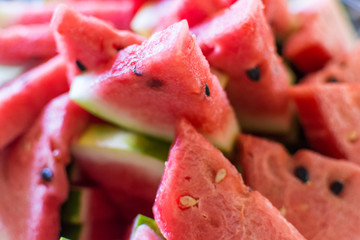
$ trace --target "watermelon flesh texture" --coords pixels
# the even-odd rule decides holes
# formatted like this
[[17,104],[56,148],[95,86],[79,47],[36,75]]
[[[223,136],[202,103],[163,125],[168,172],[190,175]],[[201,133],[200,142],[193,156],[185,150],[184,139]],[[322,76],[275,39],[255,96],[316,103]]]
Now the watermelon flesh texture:
[[297,68],[304,73],[314,72],[324,67],[330,60],[338,57],[352,49],[356,41],[356,33],[347,14],[339,2],[335,0],[306,1],[302,0],[294,0],[290,4],[290,9],[296,16],[299,26],[299,30],[294,32],[286,41],[283,49],[283,53],[286,58],[292,61]]
[[360,84],[353,84],[339,83],[337,84],[305,84],[292,87],[289,91],[296,105],[299,115],[300,121],[304,128],[306,137],[313,149],[323,154],[336,158],[343,158],[358,164],[360,163],[359,154],[360,144],[359,140],[360,126]]
[[[360,168],[355,164],[339,160],[326,157],[312,151],[306,150],[299,150],[295,155],[290,156],[282,145],[260,138],[248,135],[240,135],[241,145],[241,162],[243,167],[245,182],[255,190],[259,191],[273,203],[280,210],[287,220],[293,224],[306,239],[311,240],[330,239],[328,240],[343,239],[358,239],[360,232],[358,227],[360,219],[360,214],[357,210],[357,205],[360,199],[360,194],[357,190],[360,179]],[[294,175],[294,170],[299,167],[304,167],[308,173],[308,181],[304,182]],[[331,186],[334,182],[343,183],[343,189],[336,194],[331,190]]]
[[[0,184],[0,191],[7,194],[2,195],[0,207],[0,237],[7,240],[16,239],[58,239],[60,229],[60,205],[66,200],[68,192],[68,184],[65,169],[66,164],[70,161],[69,150],[70,142],[78,135],[86,125],[88,114],[68,99],[68,95],[63,95],[50,103],[27,133],[2,151],[0,157],[0,166],[2,174]],[[48,170],[46,174],[43,174],[45,168]]]
[[69,90],[67,81],[65,63],[61,57],[55,57],[20,76],[20,77],[0,87],[0,123],[3,127],[0,133],[0,150],[8,144],[27,129],[32,123],[41,111],[44,106],[53,98]]
[[101,74],[83,74],[78,76],[71,86],[70,95],[72,99],[89,111],[98,116],[113,123],[160,138],[171,140],[174,136],[176,122],[183,117],[187,118],[202,133],[216,145],[225,151],[230,151],[239,130],[233,110],[228,101],[225,93],[216,77],[211,74],[209,66],[194,38],[190,35],[186,21],[182,21],[171,26],[165,30],[157,33],[140,45],[132,45],[120,51],[111,69]]
[[[212,18],[192,28],[191,31],[196,34],[200,46],[210,65],[221,70],[230,76],[226,89],[227,94],[244,131],[271,133],[279,134],[289,132],[292,120],[292,110],[288,95],[286,90],[290,82],[289,77],[280,57],[276,54],[275,49],[274,37],[263,13],[263,5],[261,1],[252,1],[247,0],[234,3],[230,8],[219,13]],[[255,72],[254,80],[249,77],[249,71]]]
[[358,43],[351,52],[349,52],[327,64],[324,68],[312,74],[308,74],[305,78],[301,79],[302,83],[314,84],[318,84],[331,83],[329,84],[338,83],[360,83],[360,78],[358,74],[358,68],[360,60],[360,44]]
[[119,50],[129,45],[142,42],[143,38],[131,32],[123,30],[117,30],[102,20],[92,17],[88,17],[72,10],[68,7],[64,5],[60,5],[56,10],[52,19],[51,27],[55,33],[57,46],[59,51],[67,61],[70,82],[73,77],[81,72],[77,65],[76,61],[82,64],[86,70],[91,70],[99,68],[114,59]]
[[31,60],[38,59],[49,59],[57,54],[55,41],[53,37],[52,33],[48,24],[35,24],[33,25],[18,25],[10,27],[4,29],[0,29],[0,64],[24,64]]
[[[39,2],[9,1],[2,1],[0,4],[0,17],[3,21],[0,21],[0,27],[4,28],[13,25],[24,25],[44,23],[49,23],[56,8],[60,3],[52,1],[37,3]],[[107,22],[111,23],[115,27],[119,29],[130,29],[130,23],[132,18],[136,11],[134,2],[129,0],[124,0],[120,1],[71,1],[65,2],[69,7],[86,15],[102,19]]]
[[241,175],[230,162],[186,121],[181,121],[178,126],[177,137],[170,152],[164,175],[153,208],[155,220],[165,238],[169,240],[176,239],[284,239],[304,239],[281,215],[264,197],[257,192],[251,191],[243,182]]

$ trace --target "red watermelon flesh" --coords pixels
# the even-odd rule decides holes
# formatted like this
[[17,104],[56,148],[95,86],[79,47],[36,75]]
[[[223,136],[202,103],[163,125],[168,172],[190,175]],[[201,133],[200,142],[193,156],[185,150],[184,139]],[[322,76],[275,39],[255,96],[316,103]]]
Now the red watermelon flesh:
[[[8,1],[2,1],[0,4],[0,16],[2,16],[2,20],[0,23],[1,28],[13,25],[22,24],[26,25],[28,24],[49,23],[56,8],[59,4],[59,2],[51,1],[38,3],[40,2]],[[70,7],[86,15],[90,15],[110,23],[115,27],[121,29],[130,29],[130,22],[136,10],[133,1],[129,0],[124,0],[120,1],[78,1],[80,2],[72,1],[64,2]]]
[[292,12],[297,15],[298,21],[301,28],[288,38],[284,46],[284,56],[292,61],[299,70],[305,73],[313,72],[322,69],[330,60],[340,56],[351,49],[354,45],[356,38],[356,34],[350,21],[343,8],[337,0],[327,0],[309,1],[297,0],[291,6]]
[[55,32],[57,46],[60,53],[64,56],[68,63],[69,76],[70,80],[81,71],[76,64],[77,60],[86,70],[97,68],[101,65],[107,64],[110,61],[116,56],[119,50],[124,48],[129,45],[142,42],[143,38],[131,32],[123,30],[117,30],[103,21],[92,17],[88,17],[74,11],[64,5],[60,5],[55,12],[52,21],[52,27]]
[[215,148],[186,121],[181,121],[178,127],[177,137],[171,150],[162,181],[153,208],[155,219],[162,233],[167,240],[178,239],[255,239],[304,239],[293,226],[288,223],[275,208],[271,205],[269,201],[257,192],[251,190],[244,184],[241,176],[233,165]]
[[[281,144],[248,135],[240,136],[242,152],[240,160],[244,171],[245,182],[254,189],[260,192],[272,202],[280,210],[287,220],[293,224],[308,240],[336,240],[341,239],[354,240],[359,238],[360,232],[359,224],[360,214],[356,209],[360,198],[360,194],[357,190],[360,183],[360,168],[355,164],[326,157],[308,150],[300,150],[294,156],[290,156]],[[305,168],[306,174],[298,169]],[[298,174],[299,178],[294,175],[297,168]],[[305,176],[309,176],[306,182]]]
[[171,26],[165,30],[157,33],[140,45],[132,45],[120,51],[111,69],[99,75],[84,74],[77,77],[71,86],[70,97],[89,111],[109,121],[134,130],[168,140],[174,137],[176,121],[183,117],[187,118],[195,127],[216,145],[226,151],[230,151],[233,145],[234,138],[239,130],[236,121],[234,113],[218,80],[210,71],[209,65],[195,41],[194,37],[189,34],[189,29],[185,20]]
[[60,220],[60,205],[65,201],[68,191],[68,183],[66,177],[65,165],[70,161],[69,150],[70,143],[83,129],[87,119],[87,114],[64,95],[58,98],[50,103],[36,122],[25,135],[2,151],[0,157],[0,166],[1,172],[0,191],[5,194],[1,197],[0,212],[0,239],[36,239],[40,240],[44,239],[57,239],[59,234]]
[[282,133],[288,131],[290,127],[292,117],[292,113],[287,92],[286,90],[289,84],[289,77],[285,68],[280,58],[275,51],[275,47],[274,38],[263,13],[263,3],[259,0],[254,1],[246,0],[242,0],[237,2],[227,9],[208,20],[191,29],[197,36],[197,40],[210,65],[223,71],[230,76],[226,89],[230,101],[234,108],[243,130],[272,133]]
[[329,63],[321,70],[311,74],[307,75],[305,78],[301,79],[301,82],[314,84],[333,83],[360,83],[360,78],[358,74],[358,68],[360,61],[360,43],[358,43],[351,52],[349,52],[338,59],[334,60]]
[[61,57],[56,57],[43,64],[38,66],[35,68],[30,70],[16,79],[0,87],[0,125],[3,126],[0,132],[0,149],[8,144],[28,128],[32,123],[45,105],[53,98],[67,91],[68,87],[66,75],[65,63]]
[[10,27],[4,29],[0,29],[0,64],[23,64],[35,59],[47,59],[52,57],[56,55],[56,48],[55,41],[53,37],[52,33],[48,24],[36,24],[32,25],[18,25]]
[[353,84],[340,83],[338,84],[305,84],[292,87],[289,91],[296,105],[307,139],[314,150],[334,158],[344,158],[359,164],[360,162],[360,143],[359,139],[360,129],[360,84]]

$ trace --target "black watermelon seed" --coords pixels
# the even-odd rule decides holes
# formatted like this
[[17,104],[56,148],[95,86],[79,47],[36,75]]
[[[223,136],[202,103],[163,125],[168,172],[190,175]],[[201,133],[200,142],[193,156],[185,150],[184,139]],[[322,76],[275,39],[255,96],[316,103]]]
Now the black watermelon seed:
[[133,69],[133,73],[138,76],[142,76],[142,73],[137,69],[136,64]]
[[42,180],[46,181],[47,182],[51,182],[51,181],[53,177],[53,173],[51,169],[49,168],[44,168],[43,170],[42,168],[41,175]]
[[295,176],[304,183],[308,182],[309,180],[309,174],[306,168],[302,166],[298,166],[300,167],[296,167],[294,171]]
[[330,189],[335,195],[339,195],[342,191],[344,187],[344,183],[340,181],[335,181],[330,184]]
[[260,68],[257,66],[251,69],[247,70],[246,71],[247,76],[251,79],[251,80],[256,82],[260,80]]
[[161,88],[159,87],[163,86],[163,82],[157,79],[153,79],[151,80],[150,80],[146,82],[147,86],[151,87],[152,88]]
[[76,60],[76,64],[78,68],[81,72],[83,72],[87,70],[85,66],[78,60]]
[[206,96],[210,97],[208,96],[210,96],[210,91],[209,87],[207,83],[205,83],[205,92]]
[[327,78],[326,82],[329,83],[337,83],[340,81],[335,77],[331,76]]

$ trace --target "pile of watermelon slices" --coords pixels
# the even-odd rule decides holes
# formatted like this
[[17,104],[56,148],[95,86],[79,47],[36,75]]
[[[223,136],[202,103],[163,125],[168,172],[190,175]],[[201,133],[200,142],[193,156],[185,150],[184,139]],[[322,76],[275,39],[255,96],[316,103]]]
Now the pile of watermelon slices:
[[323,240],[358,240],[360,236],[360,212],[357,207],[360,196],[360,78],[357,73],[360,56],[360,43],[352,23],[342,3],[335,0],[108,0],[52,0],[48,1],[0,1],[0,151],[0,240],[34,239],[111,240],[209,240],[216,239]]

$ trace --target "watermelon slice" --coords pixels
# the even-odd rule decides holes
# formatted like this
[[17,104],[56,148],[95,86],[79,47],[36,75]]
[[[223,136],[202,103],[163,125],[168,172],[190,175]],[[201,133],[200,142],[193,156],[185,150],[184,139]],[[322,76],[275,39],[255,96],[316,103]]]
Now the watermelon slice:
[[321,153],[336,158],[343,158],[360,164],[360,143],[359,139],[360,129],[360,84],[323,84],[322,85],[306,84],[295,86],[289,89],[291,95],[295,102],[299,114],[300,120],[304,128],[306,136],[312,148]]
[[163,179],[153,208],[155,219],[162,233],[167,240],[178,239],[262,239],[304,239],[293,226],[288,223],[266,198],[245,186],[241,176],[233,165],[215,148],[186,121],[181,121],[178,126],[177,137],[170,152]]
[[240,158],[244,171],[244,176],[246,183],[269,199],[294,226],[309,240],[320,240],[324,239],[331,240],[343,239],[352,240],[358,239],[360,235],[360,214],[357,210],[357,206],[360,199],[360,195],[357,189],[360,183],[360,168],[355,164],[326,157],[308,150],[301,150],[291,157],[280,144],[249,135],[240,136],[242,153]]
[[[96,182],[107,189],[112,195],[125,192],[132,195],[146,199],[150,202],[153,202],[163,173],[164,163],[167,157],[170,146],[170,144],[134,133],[112,126],[104,124],[94,124],[89,126],[79,139],[72,146],[72,153],[77,164]],[[118,180],[121,175],[121,181]]]
[[37,239],[41,240],[50,239],[57,239],[59,235],[60,219],[60,206],[66,199],[68,191],[68,185],[66,177],[65,166],[70,161],[69,150],[70,143],[81,133],[87,121],[88,114],[68,99],[68,95],[63,95],[50,103],[45,109],[42,114],[33,126],[24,136],[0,152],[0,169],[2,173],[0,177],[0,192],[5,193],[0,200],[0,238],[9,240],[28,239]]
[[246,131],[277,134],[290,132],[292,120],[292,111],[288,95],[286,90],[290,82],[289,76],[281,60],[275,51],[274,37],[263,13],[263,3],[259,0],[242,0],[235,3],[228,9],[219,13],[212,18],[192,28],[191,31],[195,33],[199,44],[210,65],[221,70],[230,76],[226,89],[229,99],[236,113],[242,127]]
[[28,128],[32,123],[45,105],[53,98],[67,91],[68,87],[66,75],[65,63],[61,57],[56,57],[43,64],[38,66],[22,75],[18,78],[0,87],[0,125],[4,127],[0,132],[0,149],[8,144]]
[[358,68],[360,61],[360,43],[357,43],[356,47],[352,51],[329,63],[321,70],[317,72],[307,75],[305,78],[301,79],[301,82],[306,83],[316,84],[331,83],[360,83],[360,78],[358,74]]
[[336,0],[320,0],[316,1],[310,0],[291,0],[289,6],[291,12],[297,15],[298,21],[301,28],[288,38],[283,49],[284,56],[292,61],[299,70],[305,73],[314,72],[324,67],[330,60],[338,57],[346,52],[351,50],[356,41],[356,33],[349,18],[340,2]]
[[48,24],[38,24],[34,25],[18,25],[10,27],[4,29],[0,29],[0,64],[22,64],[26,63],[31,60],[38,59],[47,59],[52,57],[56,55],[56,48],[55,41],[53,37],[52,33]]
[[189,29],[185,20],[171,26],[165,30],[157,33],[140,45],[132,45],[120,51],[111,69],[101,74],[93,74],[89,73],[80,75],[76,78],[71,87],[70,94],[71,98],[93,114],[116,124],[157,137],[169,140],[173,139],[174,135],[176,122],[182,117],[187,118],[196,128],[216,145],[225,151],[231,151],[234,141],[239,130],[233,110],[228,101],[225,93],[216,77],[211,74],[209,66],[194,38],[189,33]]
[[128,31],[117,30],[103,21],[92,17],[87,17],[76,12],[64,5],[60,5],[55,12],[52,21],[52,27],[55,32],[57,46],[60,53],[64,56],[68,63],[68,68],[70,81],[76,75],[82,71],[87,70],[91,70],[99,67],[99,65],[105,65],[115,57],[119,50],[131,44],[143,42],[143,38],[135,34]]
[[[22,24],[26,25],[31,24],[46,23],[50,22],[52,16],[54,11],[59,4],[59,1],[40,2],[36,1],[0,1],[0,27],[4,28],[8,26]],[[68,6],[86,15],[90,15],[110,23],[115,27],[121,29],[129,29],[131,20],[136,11],[134,1],[130,0],[123,0],[121,1],[64,1]]]

